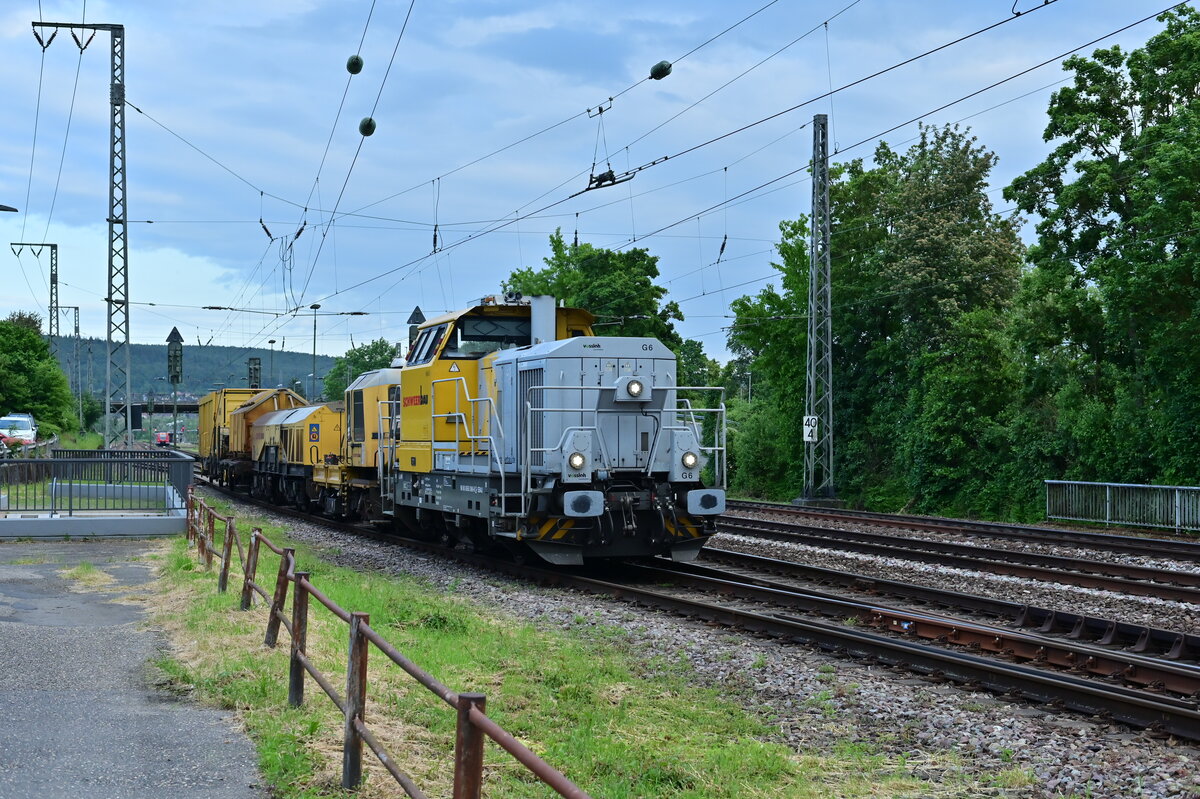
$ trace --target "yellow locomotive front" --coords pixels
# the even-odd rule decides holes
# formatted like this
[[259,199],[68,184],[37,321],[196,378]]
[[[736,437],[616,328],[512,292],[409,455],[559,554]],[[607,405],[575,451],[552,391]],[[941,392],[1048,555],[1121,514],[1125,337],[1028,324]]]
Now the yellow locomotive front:
[[[675,354],[655,339],[592,336],[592,315],[579,309],[555,308],[552,297],[536,297],[529,300],[487,298],[473,308],[426,322],[378,413],[378,473],[383,511],[412,533],[426,537],[438,536],[475,546],[498,542],[563,565],[595,558],[667,554],[682,560],[695,556],[724,507],[724,404],[699,409],[679,395]],[[709,462],[715,487],[705,486],[701,476]],[[719,393],[720,389],[702,387],[693,390]]]

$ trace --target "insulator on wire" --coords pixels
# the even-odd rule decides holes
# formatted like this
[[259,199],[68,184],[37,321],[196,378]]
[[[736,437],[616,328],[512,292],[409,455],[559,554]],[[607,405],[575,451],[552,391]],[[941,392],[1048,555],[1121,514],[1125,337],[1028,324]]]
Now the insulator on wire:
[[660,80],[671,74],[672,68],[672,64],[668,61],[664,60],[655,64],[651,69],[649,77],[654,80]]
[[719,255],[718,253],[717,263],[719,263],[721,259],[726,248],[728,237],[726,233],[719,248]]
[[439,228],[436,222],[433,231],[433,251],[436,252],[438,251],[438,232]]
[[304,221],[293,237],[293,241],[297,240],[300,236],[307,225],[307,221]]
[[268,238],[273,240],[273,237],[262,218],[260,216],[260,224],[262,228],[268,237]]

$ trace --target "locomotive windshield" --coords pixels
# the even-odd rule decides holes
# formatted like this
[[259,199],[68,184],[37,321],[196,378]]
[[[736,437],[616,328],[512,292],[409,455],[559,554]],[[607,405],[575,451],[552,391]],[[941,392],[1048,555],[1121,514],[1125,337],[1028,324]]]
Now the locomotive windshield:
[[531,323],[528,317],[483,316],[477,317],[465,316],[459,319],[442,354],[442,359],[477,359],[497,350],[529,345],[531,341]]

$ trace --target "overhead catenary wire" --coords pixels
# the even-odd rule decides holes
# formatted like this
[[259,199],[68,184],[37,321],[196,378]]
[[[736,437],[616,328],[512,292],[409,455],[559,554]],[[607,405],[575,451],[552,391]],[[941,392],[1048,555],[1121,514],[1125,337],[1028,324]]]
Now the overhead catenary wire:
[[[296,304],[301,304],[306,293],[314,272],[330,228],[334,222],[338,208],[344,195],[358,158],[366,139],[365,133],[360,138],[336,201],[325,226],[323,234],[318,243],[317,251],[313,258],[300,294],[300,301]],[[370,113],[368,117],[373,117],[377,109],[397,54],[401,42],[407,29],[416,0],[411,0],[386,69],[380,83],[379,89]]]
[[[1019,17],[1010,16],[945,43],[834,89],[835,93],[856,86],[906,65],[1009,23]],[[685,149],[672,156],[662,157],[630,171],[634,173],[694,151],[783,115],[826,97],[829,93],[822,93],[806,101],[734,130]],[[500,221],[482,231],[468,235],[445,246],[457,247],[501,229],[530,216],[544,212],[569,200],[571,195],[552,202],[533,211],[510,219]],[[957,103],[1002,84],[1038,67],[1033,67],[997,83],[907,121],[845,149],[852,149],[864,143]],[[349,288],[358,288],[401,270],[414,268],[425,261],[428,256],[422,256],[358,282]],[[733,201],[755,192],[808,168],[806,165],[733,197],[728,201]],[[696,214],[691,215],[629,242],[624,246],[660,233],[664,230],[692,219]],[[554,189],[549,190],[524,207],[537,201],[578,177],[582,173],[578,173]],[[1094,41],[1068,51],[1065,55],[1121,32],[1120,30],[1106,35]],[[1020,16],[1027,17],[1035,11],[1058,2],[1060,0],[1047,0],[1043,5]],[[699,213],[705,213],[720,207],[723,203],[718,204]],[[1127,26],[1123,30],[1145,21],[1145,19]]]
[[[1080,50],[1091,46],[1153,19],[1186,3],[1177,3],[1163,10],[1142,18],[1018,72],[996,81],[986,86],[863,139],[843,149],[842,153],[852,150],[906,126],[965,101],[1062,59]],[[738,200],[788,177],[810,169],[811,162],[767,181],[732,198]],[[696,214],[689,215],[643,236],[638,240],[644,240],[673,227],[690,221]],[[726,204],[722,201],[698,213],[708,213]],[[1031,10],[1023,15],[1027,17]],[[635,243],[631,241],[624,246]]]
[[[534,132],[440,174],[434,179],[440,179],[448,177],[508,150],[518,146],[589,114],[589,110],[585,109]],[[777,3],[780,0],[770,0],[766,4],[674,59],[672,63],[677,64],[735,29]],[[355,214],[418,189],[423,185],[424,181],[401,191],[360,207],[351,213]],[[613,94],[608,98],[610,102],[624,95],[647,81],[649,77],[643,77],[625,88]]]
[[660,129],[758,68],[803,40],[824,26],[827,34],[829,23],[859,4],[862,0],[854,0],[825,20],[757,62],[723,84],[687,106],[670,117],[628,143],[625,147],[630,147],[640,142]]
[[[1008,100],[998,103],[976,112],[956,120],[953,124],[972,118],[984,113],[995,110],[1004,106],[1035,93],[1061,84],[1072,80],[1071,78],[1067,78],[1052,82],[1029,92],[1024,93]],[[1144,18],[1111,33],[1075,48],[1071,51],[1068,54],[1092,45],[1104,39],[1122,32],[1136,25],[1144,23],[1150,19],[1155,18],[1164,12],[1159,12],[1161,13]],[[741,286],[749,285],[767,280],[778,275],[777,271],[759,278],[755,278],[730,288],[743,287]],[[857,143],[850,148],[846,149],[852,149],[859,146],[867,141],[873,140],[887,133],[911,123],[915,119],[898,126],[895,126],[887,131],[870,138]],[[1028,73],[1028,72],[1052,62],[1064,56],[1060,56],[1053,59],[1043,62],[1039,65],[1023,71],[1003,81],[997,83],[1002,83],[1024,74]],[[858,227],[844,228],[837,230],[832,234],[835,239],[840,235],[844,235],[859,229],[863,226],[856,226]],[[701,214],[701,216],[711,213],[722,206],[727,207],[731,204],[729,200],[726,200],[725,203],[719,204],[711,209],[709,209]],[[703,292],[702,294],[676,301],[681,303],[690,301],[707,295],[710,292]],[[974,96],[999,84],[993,84],[992,86],[971,94],[954,102],[956,103],[968,97]],[[673,227],[688,221],[693,218],[689,216],[667,227]],[[1003,187],[998,187],[985,192],[988,194],[993,194],[997,192],[1003,191]],[[807,166],[803,167],[799,170],[793,170],[790,174],[794,174],[806,170],[811,163]],[[753,197],[747,197],[740,202],[747,202],[752,199],[762,196],[763,195],[757,195]],[[1016,210],[1015,207],[1001,211],[993,212],[998,214]],[[932,113],[954,104],[952,103],[934,110]],[[612,301],[614,303],[619,302],[624,299],[628,299],[628,297],[624,298],[618,298]],[[802,183],[809,179],[807,177],[802,180],[789,185],[796,185],[796,183]],[[1183,4],[1178,4],[1172,7],[1173,8]],[[902,216],[897,218],[902,218],[907,215],[900,215]],[[648,235],[659,235],[657,233]],[[909,139],[907,141],[911,141],[914,139]],[[1150,146],[1149,144],[1141,146]],[[927,116],[930,114],[922,115],[923,116]],[[668,281],[669,284],[673,279]],[[773,193],[776,189],[769,193]],[[620,245],[622,246],[628,246],[627,245]],[[752,193],[755,190],[751,190]],[[749,194],[749,192],[743,194]],[[917,213],[915,211],[911,213]],[[915,118],[920,119],[921,117]]]
[[[969,40],[1016,20],[1020,16],[1009,16],[1001,20],[894,64],[838,87],[812,97],[802,102],[675,153],[658,157],[632,170],[628,174],[634,174],[690,153],[751,129],[779,117],[884,75],[953,46]],[[1044,4],[1024,14],[1026,16],[1060,1],[1058,0],[1045,0]]]

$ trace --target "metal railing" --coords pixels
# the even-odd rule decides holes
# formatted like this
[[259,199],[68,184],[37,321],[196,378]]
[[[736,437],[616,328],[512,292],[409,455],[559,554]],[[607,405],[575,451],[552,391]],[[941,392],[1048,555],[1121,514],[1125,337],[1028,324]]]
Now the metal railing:
[[1200,487],[1082,482],[1078,481],[1045,480],[1046,492],[1046,515],[1048,519],[1054,519],[1164,528],[1200,531]]
[[78,513],[103,511],[164,514],[183,510],[193,471],[192,458],[181,453],[128,451],[78,451],[54,450],[52,458],[0,460],[0,511],[11,513],[46,513],[71,516]]
[[[343,751],[342,786],[351,790],[361,785],[364,742],[410,798],[425,799],[426,795],[395,763],[364,721],[367,692],[367,667],[370,644],[458,713],[453,764],[453,799],[481,799],[485,738],[490,738],[546,785],[567,799],[588,799],[592,798],[485,714],[485,694],[454,692],[407,658],[369,625],[369,614],[344,610],[309,581],[310,573],[297,570],[294,548],[276,546],[257,528],[252,528],[248,547],[244,551],[233,517],[222,516],[189,491],[187,537],[208,569],[219,556],[218,592],[226,592],[235,546],[244,573],[239,608],[251,610],[255,593],[271,605],[263,645],[275,648],[281,626],[291,637],[288,702],[293,708],[303,705],[307,673],[343,714]],[[311,598],[350,626],[344,695],[307,655],[308,612]],[[256,581],[259,553],[263,545],[281,558],[272,593]],[[290,614],[285,608],[290,585],[294,586]]]
[[[615,470],[622,468],[608,451],[600,426],[603,416],[621,416],[631,412],[625,408],[584,407],[582,392],[579,407],[553,407],[537,404],[533,394],[539,391],[543,404],[546,391],[600,391],[601,387],[587,386],[535,385],[528,387],[524,405],[525,423],[521,432],[522,515],[526,515],[529,509],[523,504],[531,495],[533,488],[533,455],[560,452],[570,431],[592,431],[599,446],[601,461],[593,466],[600,469]],[[654,467],[661,443],[671,431],[688,431],[694,435],[700,451],[713,459],[715,484],[721,488],[727,488],[724,388],[708,386],[682,386],[661,389],[678,392],[694,391],[720,392],[723,400],[714,408],[693,408],[690,400],[676,395],[676,407],[641,412],[655,414],[660,421],[647,454],[643,473],[649,475]],[[548,418],[551,414],[580,416],[581,424],[564,426],[558,441],[551,446],[535,446],[533,432],[534,413]],[[711,415],[716,419],[710,445],[706,443],[704,433],[698,416]],[[583,424],[581,420],[590,415],[592,424]],[[674,417],[677,424],[666,424],[667,417]],[[682,421],[685,416],[691,421]]]

